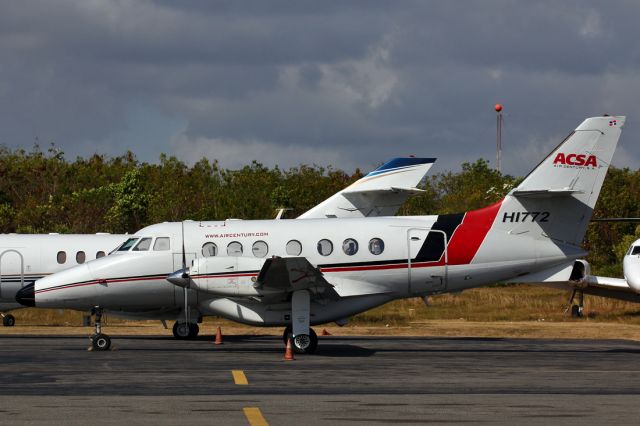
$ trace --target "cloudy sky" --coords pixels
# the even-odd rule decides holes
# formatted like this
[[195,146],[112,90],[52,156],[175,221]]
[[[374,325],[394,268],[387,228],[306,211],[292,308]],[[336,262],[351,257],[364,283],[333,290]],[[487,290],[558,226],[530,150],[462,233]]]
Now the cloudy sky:
[[155,162],[163,151],[191,164],[204,156],[232,169],[256,160],[268,165],[293,166],[301,163],[368,169],[391,157],[411,154],[438,157],[437,170],[457,170],[462,162],[485,158],[495,164],[495,102],[505,105],[504,172],[522,176],[585,117],[605,113],[629,115],[615,165],[640,168],[640,39],[640,3],[636,1],[474,1],[289,1],[167,1],[136,0],[18,1],[0,0],[0,145],[30,149],[37,140],[44,148],[52,141],[72,158],[94,154],[120,155],[130,148],[142,161]]

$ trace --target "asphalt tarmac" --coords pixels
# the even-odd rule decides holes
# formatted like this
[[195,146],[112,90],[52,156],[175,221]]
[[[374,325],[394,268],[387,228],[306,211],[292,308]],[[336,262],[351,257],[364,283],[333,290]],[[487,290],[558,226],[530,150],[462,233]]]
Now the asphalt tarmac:
[[321,337],[316,355],[297,355],[295,361],[284,361],[282,340],[271,336],[225,336],[224,345],[214,345],[210,335],[194,341],[179,341],[166,337],[113,337],[113,350],[106,352],[87,352],[88,338],[31,336],[0,336],[0,423],[23,424],[123,424],[264,424],[411,424],[438,423],[601,424],[605,422],[636,425],[640,416],[640,342],[617,340],[560,340],[404,337]]

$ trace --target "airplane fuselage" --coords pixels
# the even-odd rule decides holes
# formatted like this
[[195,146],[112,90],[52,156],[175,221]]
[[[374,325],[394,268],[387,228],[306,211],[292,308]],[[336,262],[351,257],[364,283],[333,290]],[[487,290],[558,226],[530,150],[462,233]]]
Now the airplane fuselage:
[[[36,290],[36,305],[40,307],[52,306],[86,310],[94,306],[121,313],[153,311],[171,313],[171,318],[184,307],[184,290],[168,282],[167,276],[181,267],[183,230],[185,253],[194,282],[187,295],[189,306],[203,315],[218,315],[249,324],[264,325],[287,324],[290,308],[284,300],[280,311],[275,304],[263,305],[258,299],[270,296],[257,290],[254,285],[265,259],[274,256],[283,257],[302,256],[319,269],[342,299],[328,307],[312,303],[312,323],[335,321],[397,298],[434,294],[461,290],[515,278],[567,263],[567,251],[542,235],[522,235],[524,244],[513,244],[514,235],[509,235],[511,244],[500,245],[500,236],[486,237],[496,218],[501,217],[501,202],[479,211],[456,215],[346,219],[271,220],[167,223],[150,226],[136,233],[133,248],[144,238],[151,238],[146,251],[118,251],[107,259],[99,259],[56,275],[63,284],[55,286],[39,285]],[[167,250],[153,250],[158,239],[168,239]],[[576,248],[571,260],[585,253]],[[216,255],[204,258],[203,253]]]

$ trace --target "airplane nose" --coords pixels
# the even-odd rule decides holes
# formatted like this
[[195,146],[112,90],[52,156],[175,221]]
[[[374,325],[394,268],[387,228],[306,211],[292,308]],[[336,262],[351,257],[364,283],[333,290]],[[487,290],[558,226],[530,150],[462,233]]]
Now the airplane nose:
[[16,301],[22,305],[29,307],[35,307],[35,303],[34,282],[21,288],[16,294]]

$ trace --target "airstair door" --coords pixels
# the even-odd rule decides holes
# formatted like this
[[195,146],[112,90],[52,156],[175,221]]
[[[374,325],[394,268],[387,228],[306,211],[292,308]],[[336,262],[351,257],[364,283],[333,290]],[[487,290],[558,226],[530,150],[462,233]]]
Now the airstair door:
[[442,292],[446,289],[447,283],[448,264],[447,247],[447,236],[442,230],[432,230],[420,228],[412,228],[407,231],[408,263],[408,294],[418,296]]

